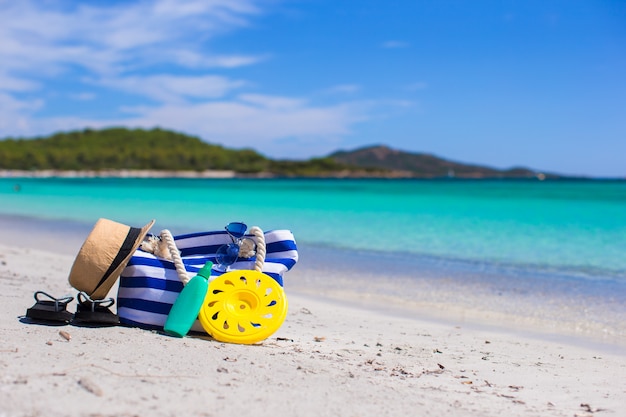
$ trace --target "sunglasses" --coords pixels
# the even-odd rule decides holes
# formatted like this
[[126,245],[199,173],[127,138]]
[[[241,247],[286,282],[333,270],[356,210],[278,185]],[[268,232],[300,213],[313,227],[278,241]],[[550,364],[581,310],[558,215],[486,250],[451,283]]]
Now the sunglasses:
[[239,256],[240,247],[247,229],[247,225],[241,222],[232,222],[225,227],[226,233],[230,236],[232,243],[221,245],[216,252],[216,261],[223,269],[235,263]]

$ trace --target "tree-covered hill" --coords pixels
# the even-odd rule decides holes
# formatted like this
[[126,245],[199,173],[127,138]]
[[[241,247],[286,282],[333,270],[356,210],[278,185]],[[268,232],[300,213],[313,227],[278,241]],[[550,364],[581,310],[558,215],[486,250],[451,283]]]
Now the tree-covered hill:
[[275,161],[267,158],[252,149],[233,150],[205,142],[196,137],[156,128],[151,130],[118,128],[110,128],[101,130],[88,129],[32,139],[17,139],[9,138],[0,141],[0,169],[9,170],[147,170],[183,171],[228,170],[243,174],[269,173],[277,175],[324,175],[324,173],[346,169],[345,165],[327,158],[313,159],[309,161]]
[[110,128],[102,130],[87,130],[64,133],[58,133],[46,138],[24,139],[7,139],[0,142],[0,168],[7,169],[36,170],[46,169],[65,170],[142,169],[171,170],[188,170],[225,169],[239,171],[259,171],[267,168],[268,160],[253,150],[230,150],[217,145],[208,144],[195,137],[159,129],[150,130],[117,128]]

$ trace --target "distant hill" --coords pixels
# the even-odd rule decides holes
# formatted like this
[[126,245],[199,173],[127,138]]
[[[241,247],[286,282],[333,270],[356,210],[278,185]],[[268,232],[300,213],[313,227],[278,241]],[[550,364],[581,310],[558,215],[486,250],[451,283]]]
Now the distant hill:
[[58,133],[50,136],[30,139],[14,139],[10,138],[0,141],[0,169],[41,170],[97,170],[118,169],[141,170],[204,170],[208,169],[223,170],[261,171],[267,166],[266,159],[254,150],[233,150],[206,143],[195,137],[175,132],[159,129],[145,130],[141,129],[109,128],[100,130],[87,129],[80,131]]
[[393,149],[383,145],[375,145],[348,151],[338,151],[327,156],[340,163],[363,168],[375,168],[389,171],[395,173],[395,176],[404,176],[426,178],[448,177],[471,178],[514,178],[557,177],[552,174],[542,174],[526,168],[517,167],[505,170],[501,170],[484,166],[455,162],[424,153],[412,153]]
[[537,172],[523,168],[504,170],[454,162],[423,153],[412,153],[392,149],[386,146],[372,146],[350,151],[339,151],[322,158],[314,158],[304,161],[270,159],[252,149],[231,149],[208,143],[196,137],[157,128],[152,130],[119,128],[108,128],[100,130],[87,129],[79,131],[57,133],[50,136],[27,139],[6,138],[0,141],[0,171],[18,170],[22,172],[61,171],[67,172],[74,171],[106,172],[123,170],[133,172],[143,171],[176,172],[190,172],[229,171],[235,176],[304,177],[341,177],[426,178],[449,177],[472,178],[537,178]]
[[119,128],[109,128],[100,130],[87,129],[78,131],[56,133],[50,136],[26,139],[7,138],[0,141],[0,170],[18,170],[23,172],[52,171],[92,171],[101,172],[118,170],[179,172],[184,171],[230,171],[239,176],[333,176],[341,171],[348,176],[357,176],[357,173],[378,172],[378,169],[367,170],[362,168],[346,166],[330,158],[314,158],[307,161],[279,161],[270,159],[251,149],[231,149],[205,142],[196,137],[157,128],[152,130]]

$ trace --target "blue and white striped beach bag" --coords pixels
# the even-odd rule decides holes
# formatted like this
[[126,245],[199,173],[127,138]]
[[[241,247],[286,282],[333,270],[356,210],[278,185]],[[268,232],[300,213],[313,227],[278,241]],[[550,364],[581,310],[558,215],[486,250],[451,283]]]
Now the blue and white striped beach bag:
[[[176,299],[183,288],[183,284],[178,275],[174,263],[138,248],[131,258],[120,277],[117,301],[117,310],[121,323],[129,326],[162,330],[170,310]],[[210,231],[173,237],[188,275],[193,276],[202,268],[206,261],[216,262],[216,252],[222,245],[232,243],[231,239],[226,231]],[[298,260],[297,246],[292,233],[287,230],[273,230],[264,233],[266,250],[265,261],[262,268],[262,272],[272,277],[282,286],[284,273],[292,268]],[[256,257],[247,259],[238,259],[228,270],[254,270]],[[197,320],[191,330],[201,332],[205,332]],[[221,272],[213,270],[211,277],[220,276]]]

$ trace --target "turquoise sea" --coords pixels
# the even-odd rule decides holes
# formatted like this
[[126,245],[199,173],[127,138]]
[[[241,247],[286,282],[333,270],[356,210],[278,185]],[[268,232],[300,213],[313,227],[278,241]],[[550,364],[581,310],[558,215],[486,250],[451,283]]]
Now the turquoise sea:
[[405,253],[441,259],[564,272],[592,279],[626,279],[626,181],[478,181],[252,179],[60,179],[0,178],[0,214],[26,216],[54,220],[71,220],[91,224],[99,217],[106,217],[135,225],[143,224],[155,217],[158,226],[181,232],[221,229],[229,221],[244,221],[264,229],[285,228],[293,231],[299,243],[348,250],[364,250],[379,253]]
[[[353,285],[342,281],[342,274],[362,277],[364,285],[391,279],[401,279],[408,283],[420,281],[419,285],[399,295],[416,299],[434,284],[456,289],[453,302],[472,303],[461,298],[466,291],[487,291],[496,295],[507,294],[517,300],[524,297],[547,305],[559,299],[559,308],[582,311],[597,322],[612,317],[613,324],[626,321],[626,181],[433,180],[314,179],[226,179],[4,178],[0,180],[0,217],[30,219],[52,228],[62,224],[83,226],[87,232],[98,217],[105,217],[136,226],[143,225],[153,218],[157,220],[153,233],[167,227],[175,234],[222,229],[229,221],[242,221],[265,229],[291,229],[301,250],[298,268],[335,272],[335,287]],[[501,301],[503,308],[511,308],[508,302]]]

